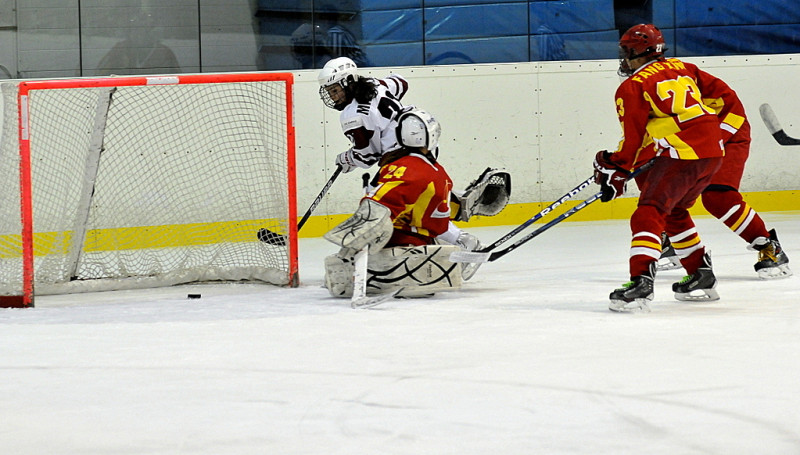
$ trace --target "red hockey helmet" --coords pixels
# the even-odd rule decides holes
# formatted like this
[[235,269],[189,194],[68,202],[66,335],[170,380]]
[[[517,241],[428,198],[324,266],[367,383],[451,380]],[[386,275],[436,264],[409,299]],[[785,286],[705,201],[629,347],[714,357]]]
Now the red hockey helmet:
[[623,34],[619,42],[619,46],[625,53],[625,57],[629,59],[633,59],[649,55],[660,56],[667,50],[663,36],[660,30],[652,24],[640,24],[632,27]]
[[651,56],[655,58],[661,57],[667,49],[663,36],[660,30],[652,24],[640,24],[632,27],[625,32],[620,39],[619,43],[620,53],[620,74],[628,76],[634,72],[628,65],[628,61],[638,58],[647,56]]

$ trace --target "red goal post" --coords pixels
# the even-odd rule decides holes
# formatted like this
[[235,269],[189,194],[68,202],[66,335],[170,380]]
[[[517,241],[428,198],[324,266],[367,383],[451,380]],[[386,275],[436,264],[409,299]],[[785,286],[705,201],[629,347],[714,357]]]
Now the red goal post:
[[[0,307],[26,307],[34,305],[34,295],[136,288],[218,280],[253,281],[292,286],[298,285],[294,112],[292,73],[231,73],[215,74],[40,80],[3,84],[3,131],[0,146],[0,178],[9,183],[0,192]],[[281,247],[260,242],[255,235],[261,226],[287,235],[288,241]]]

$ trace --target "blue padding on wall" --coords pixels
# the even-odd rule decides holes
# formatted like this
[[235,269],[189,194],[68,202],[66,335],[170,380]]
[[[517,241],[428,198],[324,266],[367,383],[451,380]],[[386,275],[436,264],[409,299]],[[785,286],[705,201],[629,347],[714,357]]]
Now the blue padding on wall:
[[362,31],[362,43],[367,44],[418,41],[423,41],[422,16],[422,9],[409,9],[386,11],[366,11],[361,13]]
[[363,49],[366,53],[368,59],[373,66],[419,66],[424,64],[423,57],[423,46],[421,42],[415,42],[413,43],[383,44],[375,44],[363,46]]
[[680,55],[698,56],[717,55],[736,55],[790,53],[800,53],[800,24],[790,24],[788,25],[766,25],[686,28],[676,30],[676,43],[680,51]]
[[[675,0],[675,18],[677,27],[692,27],[722,25],[760,25],[794,23],[800,23],[800,9],[796,3],[776,0],[725,0],[724,2],[716,0]],[[794,3],[791,7],[788,3]]]
[[564,60],[580,60],[613,59],[618,58],[618,33],[616,29],[611,31],[560,34],[552,35],[532,35],[530,39],[531,61]]
[[450,6],[472,5],[477,4],[487,5],[503,3],[520,3],[527,4],[527,1],[513,0],[425,0],[425,7]]
[[425,8],[425,35],[428,40],[455,38],[495,37],[515,35],[526,35],[528,27],[525,3],[511,4],[473,5],[469,6]]
[[441,41],[426,41],[425,50],[425,64],[452,64],[513,62],[528,61],[528,47],[527,36],[513,37],[445,40]]
[[361,11],[369,11],[392,10],[407,8],[422,8],[422,0],[361,0]]
[[543,25],[556,32],[562,33],[610,30],[615,28],[613,0],[566,0],[562,1],[531,1],[529,10],[530,18],[530,33],[534,34]]

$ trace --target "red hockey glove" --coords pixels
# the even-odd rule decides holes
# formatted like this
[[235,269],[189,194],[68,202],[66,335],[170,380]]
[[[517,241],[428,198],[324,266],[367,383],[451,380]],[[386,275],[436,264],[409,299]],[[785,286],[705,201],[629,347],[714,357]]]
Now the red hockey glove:
[[611,153],[604,150],[597,153],[593,163],[595,182],[601,186],[602,195],[599,199],[603,202],[608,202],[624,194],[628,177],[630,173],[619,167],[610,160]]

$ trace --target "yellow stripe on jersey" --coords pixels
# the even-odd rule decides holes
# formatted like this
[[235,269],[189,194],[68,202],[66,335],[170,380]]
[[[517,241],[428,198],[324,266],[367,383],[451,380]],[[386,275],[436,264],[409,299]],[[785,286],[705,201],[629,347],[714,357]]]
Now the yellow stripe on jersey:
[[737,130],[740,129],[745,120],[745,118],[741,116],[732,113],[727,114],[722,122],[731,126]]
[[392,181],[386,182],[378,188],[375,194],[372,198],[376,201],[378,201],[389,192],[398,186],[405,183],[401,180]]
[[436,191],[434,183],[430,182],[427,186],[424,192],[420,195],[411,208],[412,214],[412,226],[422,226],[423,218],[428,207]]

